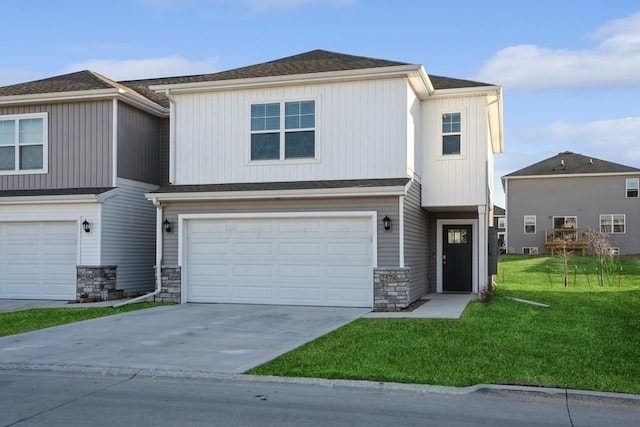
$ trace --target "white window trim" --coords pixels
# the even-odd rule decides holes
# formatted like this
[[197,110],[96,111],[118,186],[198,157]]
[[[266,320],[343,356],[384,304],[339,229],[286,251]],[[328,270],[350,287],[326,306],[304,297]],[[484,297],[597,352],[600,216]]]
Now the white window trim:
[[620,248],[618,247],[610,247],[610,255],[613,256],[619,256],[620,254]]
[[[438,153],[437,160],[447,160],[462,159],[466,158],[466,119],[467,114],[465,109],[461,108],[453,108],[451,109],[444,109],[439,112],[437,117],[438,137],[438,143],[437,145]],[[456,134],[454,133],[444,133],[442,130],[442,116],[445,114],[456,114],[456,113],[460,114],[460,154],[443,154],[443,136]]]
[[[605,234],[626,234],[626,214],[603,214],[599,215],[599,229],[602,233],[602,218],[605,217],[609,217],[611,220],[611,227],[610,231],[605,232]],[[613,231],[615,230],[615,226],[614,219],[615,216],[622,216],[623,218],[623,223],[624,231],[620,232]]]
[[[524,234],[528,234],[532,235],[537,233],[537,219],[536,215],[524,215],[523,218],[523,230]],[[526,221],[527,217],[533,217],[533,220],[534,232],[527,232],[526,229]]]
[[[295,97],[297,98],[270,100],[258,100],[250,101],[248,105],[249,117],[249,138],[247,154],[247,166],[282,165],[302,164],[319,163],[317,146],[318,148],[318,99],[314,97]],[[314,114],[315,128],[301,128],[290,131],[314,131],[314,157],[285,159],[285,141],[287,130],[285,127],[285,104],[292,102],[303,102],[306,101],[314,101]],[[276,130],[264,131],[251,131],[251,106],[259,104],[274,104],[276,103],[280,105],[280,118],[279,116],[280,125],[277,131],[280,135],[279,140],[280,145],[279,148],[280,159],[251,160],[251,137],[253,134],[276,133]]]
[[[539,253],[538,247],[522,247],[522,254],[525,255],[538,255]],[[525,252],[528,248],[529,252]]]
[[[625,181],[625,197],[628,198],[638,198],[640,197],[640,178],[627,178]],[[635,180],[636,185],[635,189],[639,194],[636,196],[629,196],[628,193],[630,189],[629,184],[630,182],[634,182]]]
[[[47,111],[42,113],[17,114],[9,115],[1,115],[0,120],[17,120],[39,118],[43,120],[43,169],[36,169],[22,170],[18,169],[18,163],[14,164],[15,170],[8,170],[0,171],[0,175],[4,176],[9,175],[24,175],[48,173],[48,148],[49,144],[48,137],[48,115]],[[14,145],[16,152],[19,151],[19,145]]]
[[497,228],[504,229],[506,229],[506,218],[504,217],[498,217],[497,222]]
[[578,217],[575,215],[558,215],[556,216],[552,216],[552,228],[556,229],[555,228],[555,219],[558,218],[564,218],[566,223],[566,218],[575,218],[575,229],[578,229]]

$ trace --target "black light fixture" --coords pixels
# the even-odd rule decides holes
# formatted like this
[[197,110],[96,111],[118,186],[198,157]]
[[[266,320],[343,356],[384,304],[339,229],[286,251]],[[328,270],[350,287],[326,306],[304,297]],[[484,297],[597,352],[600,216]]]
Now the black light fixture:
[[167,219],[165,218],[162,224],[165,232],[169,233],[172,231],[171,222]]
[[387,216],[385,216],[382,221],[383,221],[383,225],[385,230],[387,231],[390,230],[391,226],[391,219]]
[[82,227],[85,232],[88,233],[91,231],[90,224],[88,221],[88,220],[85,219],[82,223]]

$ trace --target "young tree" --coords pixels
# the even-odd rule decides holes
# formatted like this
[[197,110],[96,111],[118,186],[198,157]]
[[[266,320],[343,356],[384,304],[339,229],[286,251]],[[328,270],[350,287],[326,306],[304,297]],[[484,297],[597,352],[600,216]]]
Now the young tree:
[[612,250],[613,247],[608,235],[605,233],[589,228],[587,233],[589,241],[589,247],[591,251],[597,259],[597,277],[599,286],[604,286],[605,282],[605,274],[608,266],[615,257]]

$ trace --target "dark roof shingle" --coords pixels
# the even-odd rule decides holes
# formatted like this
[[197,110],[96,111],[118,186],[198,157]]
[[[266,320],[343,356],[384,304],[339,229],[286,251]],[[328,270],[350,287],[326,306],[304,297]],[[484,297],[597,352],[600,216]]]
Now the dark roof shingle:
[[5,197],[17,197],[40,196],[57,196],[80,195],[98,195],[114,189],[116,187],[93,187],[91,188],[72,188],[50,189],[13,190],[4,190],[0,191],[0,198]]
[[559,154],[506,175],[505,177],[552,175],[584,174],[595,173],[613,173],[640,172],[640,169],[611,162],[567,151]]

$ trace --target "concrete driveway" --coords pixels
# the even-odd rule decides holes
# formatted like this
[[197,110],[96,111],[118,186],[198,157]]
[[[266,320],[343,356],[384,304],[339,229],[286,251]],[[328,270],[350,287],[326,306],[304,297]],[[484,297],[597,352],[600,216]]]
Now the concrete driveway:
[[211,304],[183,304],[135,311],[17,335],[0,338],[0,365],[31,365],[65,367],[119,368],[172,371],[240,373],[259,365],[369,313],[369,309],[351,308]]

